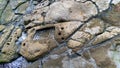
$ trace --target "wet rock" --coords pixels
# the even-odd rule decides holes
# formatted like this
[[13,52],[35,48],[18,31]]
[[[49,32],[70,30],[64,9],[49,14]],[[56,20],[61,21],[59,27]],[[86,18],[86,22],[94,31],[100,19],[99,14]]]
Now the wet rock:
[[62,42],[66,40],[79,26],[83,24],[83,23],[76,21],[72,21],[70,22],[66,22],[55,24],[55,38],[58,42]]
[[101,43],[105,41],[114,37],[115,37],[115,36],[120,34],[120,28],[119,27],[111,26],[112,27],[108,27],[105,32],[97,36],[92,43],[93,45],[97,45],[95,44]]
[[5,62],[9,62],[14,59],[17,58],[17,48],[16,43],[17,39],[21,36],[22,30],[20,28],[16,28],[15,32],[11,35],[5,43],[2,49],[1,48],[0,59],[0,63]]
[[38,58],[43,56],[43,55],[51,50],[57,46],[57,44],[55,40],[51,38],[43,38],[39,40],[33,40],[34,34],[35,36],[36,30],[33,28],[31,28],[28,32],[28,36],[22,43],[20,50],[20,54],[23,56],[28,60],[29,60],[29,61],[38,59]]
[[85,21],[91,17],[92,16],[96,15],[97,14],[97,10],[94,4],[91,3],[93,2],[89,2],[89,1],[84,3],[72,1],[65,1],[61,2],[54,2],[54,3],[50,5],[50,8],[48,12],[46,13],[45,22],[52,22],[63,21],[74,20]]
[[0,25],[0,32],[4,30],[5,28],[5,26],[4,25]]
[[112,9],[110,10],[104,15],[102,17],[104,20],[112,25],[116,26],[120,26],[120,2],[117,4],[112,6]]
[[5,42],[8,38],[10,34],[14,27],[13,25],[9,25],[11,26],[7,26],[3,31],[3,33],[0,37],[0,49],[4,44]]

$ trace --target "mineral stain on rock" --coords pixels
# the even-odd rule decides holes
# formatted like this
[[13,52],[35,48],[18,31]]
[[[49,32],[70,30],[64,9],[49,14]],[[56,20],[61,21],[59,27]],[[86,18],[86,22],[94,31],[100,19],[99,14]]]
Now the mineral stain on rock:
[[16,0],[17,1],[9,0],[0,0],[0,68],[120,68],[120,64],[119,60],[120,54],[120,21],[120,0],[67,0],[44,0],[40,1],[36,0],[20,0],[22,1]]

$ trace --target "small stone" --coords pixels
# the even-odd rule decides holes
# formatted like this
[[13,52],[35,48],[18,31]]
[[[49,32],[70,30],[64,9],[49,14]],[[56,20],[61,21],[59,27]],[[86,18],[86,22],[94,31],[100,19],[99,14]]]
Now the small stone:
[[75,52],[81,49],[88,41],[92,39],[92,35],[88,33],[82,31],[78,31],[71,37],[71,41],[70,39],[67,44],[69,48],[73,49],[74,53]]
[[68,47],[72,49],[83,46],[84,45],[80,42],[72,40],[69,40],[68,43]]

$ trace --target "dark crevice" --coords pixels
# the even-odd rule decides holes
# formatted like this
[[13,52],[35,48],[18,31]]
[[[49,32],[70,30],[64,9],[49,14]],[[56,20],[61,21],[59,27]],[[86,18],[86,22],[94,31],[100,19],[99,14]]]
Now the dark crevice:
[[27,2],[27,0],[25,1],[20,3],[12,10],[14,11],[18,8],[23,4]]
[[25,15],[22,13],[15,13],[15,15]]
[[97,10],[97,14],[101,13],[100,12],[99,6],[96,4],[97,3],[91,0],[87,0],[90,1],[95,5],[95,6]]

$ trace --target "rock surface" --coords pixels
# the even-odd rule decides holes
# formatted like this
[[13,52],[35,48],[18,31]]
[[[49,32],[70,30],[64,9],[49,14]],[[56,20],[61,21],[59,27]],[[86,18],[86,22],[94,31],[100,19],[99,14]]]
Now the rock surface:
[[92,2],[89,2],[89,1],[85,3],[80,3],[82,2],[78,3],[80,2],[70,1],[64,1],[62,2],[56,2],[51,5],[50,4],[50,9],[49,10],[46,14],[45,20],[46,22],[50,22],[54,21],[52,22],[57,21],[67,21],[72,20],[75,21],[73,20],[85,21],[91,17],[97,14],[97,10],[95,6],[94,4],[93,6]]
[[38,40],[33,40],[34,34],[35,34],[37,30],[36,30],[33,28],[31,28],[28,32],[28,36],[27,37],[22,43],[20,50],[20,54],[24,56],[25,58],[29,60],[33,60],[37,59],[45,53],[49,52],[49,51],[57,46],[57,44],[55,40],[51,38],[45,38]]
[[5,26],[4,25],[0,25],[0,32],[4,30],[5,28]]
[[17,58],[17,51],[16,40],[21,36],[22,30],[20,28],[16,28],[15,31],[8,39],[5,43],[1,51],[0,56],[0,63],[5,62],[9,62],[14,59]]
[[8,38],[11,32],[14,27],[15,26],[11,25],[9,26],[4,30],[2,35],[0,37],[0,49],[4,44],[5,42]]
[[72,21],[70,22],[66,22],[55,24],[55,37],[56,41],[61,42],[65,41],[77,28],[83,24],[84,23],[76,21]]
[[0,0],[0,64],[0,68],[120,68],[120,45],[120,23],[119,25],[120,19],[120,10],[120,0],[14,0],[16,1],[10,0]]

